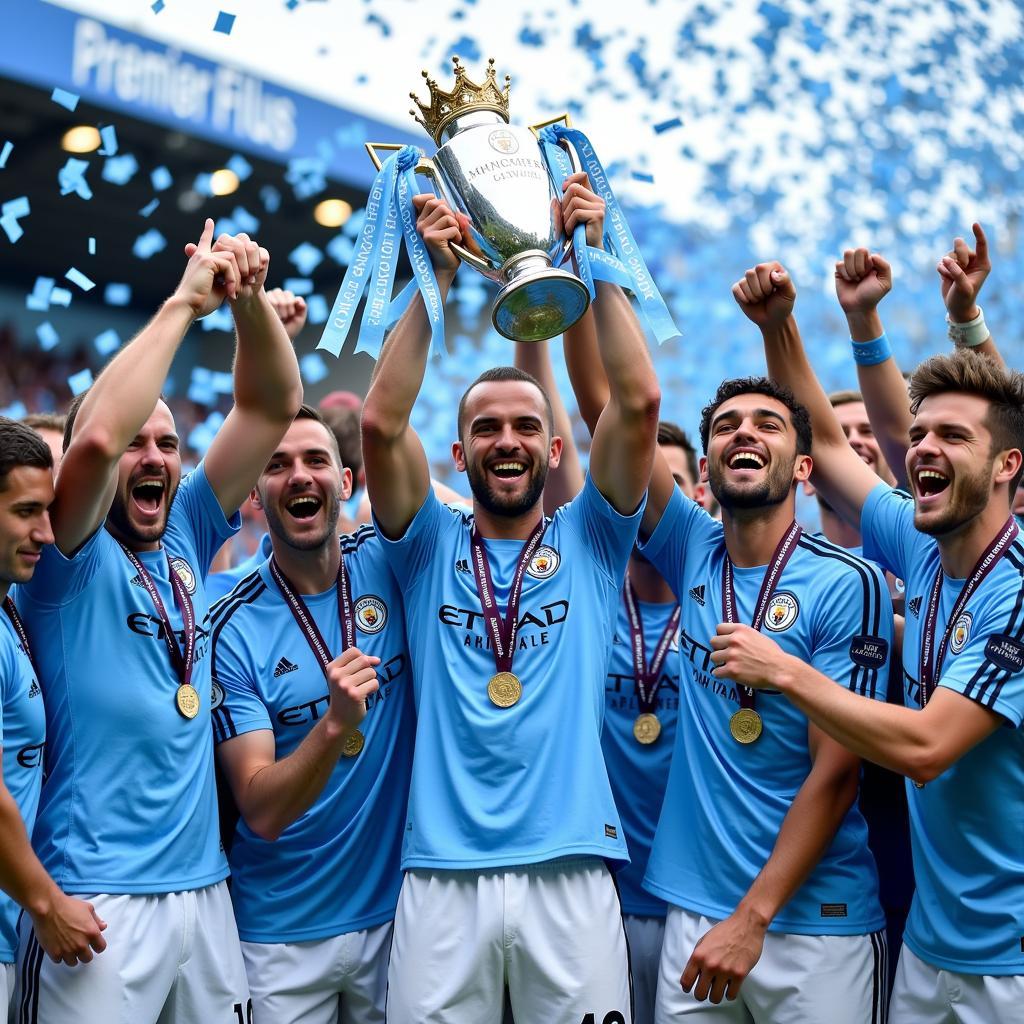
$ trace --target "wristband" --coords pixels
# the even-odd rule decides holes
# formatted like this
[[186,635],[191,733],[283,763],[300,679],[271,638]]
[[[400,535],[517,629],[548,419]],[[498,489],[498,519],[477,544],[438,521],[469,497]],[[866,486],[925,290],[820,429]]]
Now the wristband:
[[956,323],[952,321],[947,312],[946,319],[948,336],[954,343],[958,347],[974,348],[982,344],[990,337],[990,333],[985,322],[983,311],[979,305],[979,312],[976,318],[966,323]]
[[864,342],[852,341],[853,360],[859,365],[867,366],[879,364],[892,356],[892,350],[885,331],[878,338]]

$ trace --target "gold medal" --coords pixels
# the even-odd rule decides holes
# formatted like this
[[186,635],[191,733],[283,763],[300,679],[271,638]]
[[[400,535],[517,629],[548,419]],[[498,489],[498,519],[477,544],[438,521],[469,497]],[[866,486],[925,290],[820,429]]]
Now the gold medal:
[[196,689],[190,684],[185,683],[179,686],[176,693],[176,705],[179,712],[185,719],[192,720],[198,715],[200,708],[200,697]]
[[487,687],[488,697],[494,705],[500,708],[507,708],[513,706],[520,700],[523,691],[521,683],[517,676],[510,672],[498,672],[490,680]]
[[749,744],[755,742],[760,736],[763,730],[762,717],[752,708],[742,708],[733,714],[730,720],[730,731],[734,739],[741,744]]
[[640,744],[649,745],[658,740],[661,732],[661,724],[656,714],[650,713],[642,713],[634,720],[633,731],[634,737]]
[[363,734],[357,729],[352,732],[346,737],[341,755],[350,758],[356,757],[360,753],[363,748],[365,741]]

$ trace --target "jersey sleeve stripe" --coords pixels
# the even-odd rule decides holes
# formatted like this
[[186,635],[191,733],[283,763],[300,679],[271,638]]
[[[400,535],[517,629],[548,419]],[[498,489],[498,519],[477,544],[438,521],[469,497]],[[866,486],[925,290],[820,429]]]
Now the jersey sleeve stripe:
[[213,711],[213,716],[214,737],[215,743],[219,743],[237,736],[237,730],[234,724],[230,709],[223,705]]

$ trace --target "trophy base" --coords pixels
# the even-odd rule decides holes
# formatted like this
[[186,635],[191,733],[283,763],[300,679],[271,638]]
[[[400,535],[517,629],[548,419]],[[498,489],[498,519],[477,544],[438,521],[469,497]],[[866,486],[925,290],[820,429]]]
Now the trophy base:
[[578,321],[589,307],[590,299],[586,287],[580,279],[567,271],[552,268],[546,258],[523,266],[525,260],[519,264],[524,267],[499,293],[492,309],[492,322],[496,330],[505,337],[515,341],[527,342],[542,341],[562,333]]

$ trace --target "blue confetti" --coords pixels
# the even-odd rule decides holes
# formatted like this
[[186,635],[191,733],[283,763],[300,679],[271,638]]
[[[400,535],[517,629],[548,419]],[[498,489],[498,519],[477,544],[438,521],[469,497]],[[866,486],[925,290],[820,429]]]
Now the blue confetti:
[[142,217],[148,218],[160,205],[160,200],[154,197],[150,202],[145,205],[139,212]]
[[323,254],[314,246],[307,242],[303,242],[290,253],[288,258],[295,266],[302,276],[309,276],[323,260]]
[[0,411],[0,415],[6,416],[11,419],[19,420],[28,415],[28,410],[24,403],[20,400],[13,403]]
[[132,249],[133,255],[142,260],[147,260],[167,247],[167,241],[160,231],[155,228],[151,228],[136,239]]
[[32,292],[26,296],[26,308],[35,311],[45,312],[50,306],[50,297],[55,283],[54,279],[46,277],[37,277]]
[[481,57],[481,51],[477,42],[470,37],[464,35],[457,40],[448,48],[450,52],[458,54],[465,61],[479,61]]
[[84,200],[91,200],[93,192],[83,176],[90,166],[88,161],[70,157],[58,173],[58,180],[62,195],[67,195],[74,192]]
[[104,331],[95,338],[93,342],[94,346],[101,356],[108,356],[121,347],[122,341],[117,332],[112,328]]
[[233,329],[233,320],[230,310],[226,303],[219,308],[206,316],[199,321],[203,330],[206,332],[217,330],[229,332]]
[[307,297],[306,301],[307,305],[307,318],[310,323],[315,324],[321,324],[327,321],[329,314],[329,308],[326,300],[323,295],[315,294]]
[[213,31],[227,35],[231,34],[236,17],[234,14],[229,14],[223,11],[218,14]]
[[14,147],[10,141],[5,141],[1,151],[0,149],[0,169],[5,168],[8,159]]
[[161,165],[153,170],[150,176],[151,183],[155,191],[163,191],[171,187],[173,183],[173,178],[169,170],[166,166]]
[[131,300],[131,287],[126,283],[108,283],[105,288],[104,295],[104,301],[107,305],[116,306],[127,306]]
[[66,272],[65,277],[74,284],[78,286],[82,291],[87,292],[91,290],[95,287],[95,283],[84,274],[76,268],[72,267]]
[[193,183],[193,190],[206,197],[212,197],[212,174],[203,172],[197,175]]
[[118,145],[115,126],[111,125],[106,125],[100,129],[102,145],[98,152],[102,156],[114,156],[118,150]]
[[536,30],[528,26],[524,26],[519,33],[518,39],[523,45],[537,47],[543,46],[544,41],[544,36]]
[[96,255],[96,241],[95,237],[88,237],[88,255]]
[[636,171],[631,172],[631,178],[634,180],[647,183],[654,183],[654,176],[648,173]]
[[38,326],[36,330],[36,336],[43,351],[48,351],[56,347],[59,343],[59,336],[56,330],[50,322],[46,321]]
[[215,392],[222,395],[232,395],[234,388],[234,378],[232,372],[228,371],[212,371],[210,375],[211,384]]
[[307,278],[286,278],[283,282],[282,287],[296,295],[305,296],[312,293],[314,286],[313,281]]
[[164,0],[155,0],[151,5],[151,9],[154,14],[158,14],[164,9],[165,5]]
[[121,186],[127,184],[138,170],[138,162],[132,154],[123,154],[119,156],[109,157],[105,162],[101,177],[106,181]]
[[93,384],[93,376],[91,370],[87,368],[79,372],[68,377],[67,382],[73,396],[76,396],[86,391]]
[[251,236],[257,234],[259,230],[260,221],[245,208],[241,206],[237,206],[232,213],[231,217],[238,227],[238,231],[246,233]]
[[226,166],[235,173],[240,182],[246,180],[251,176],[253,169],[249,162],[240,154],[235,153],[228,161]]
[[4,217],[20,218],[26,216],[30,213],[30,203],[27,196],[22,196],[15,199],[3,203],[0,211]]
[[12,244],[17,242],[21,238],[24,233],[16,218],[5,216],[0,216],[0,226],[4,231]]
[[299,362],[302,377],[308,384],[316,384],[329,376],[329,370],[324,360],[316,351],[302,357]]
[[339,234],[325,247],[327,252],[334,261],[342,266],[348,266],[354,253],[354,242],[344,234]]
[[660,134],[682,126],[682,121],[680,117],[675,117],[668,120],[656,124],[652,127],[656,134]]
[[281,194],[277,189],[270,185],[265,185],[260,191],[259,195],[262,202],[267,213],[273,214],[277,212],[280,207],[281,201]]
[[70,290],[62,287],[54,287],[50,293],[49,300],[52,305],[57,305],[66,308],[70,306],[73,297]]
[[60,88],[55,88],[51,95],[52,101],[65,108],[70,111],[74,111],[78,104],[80,96]]

